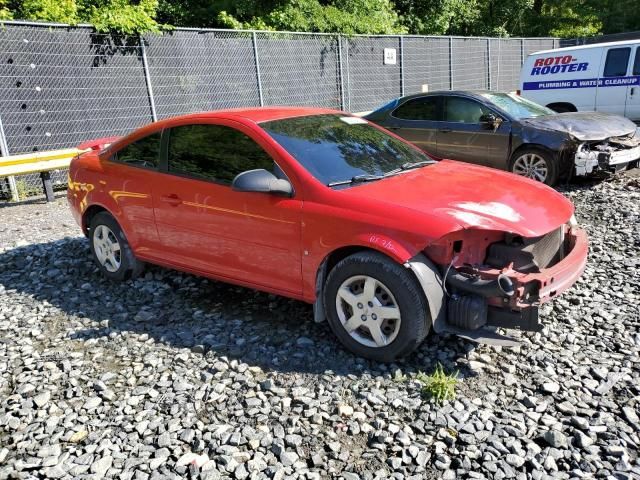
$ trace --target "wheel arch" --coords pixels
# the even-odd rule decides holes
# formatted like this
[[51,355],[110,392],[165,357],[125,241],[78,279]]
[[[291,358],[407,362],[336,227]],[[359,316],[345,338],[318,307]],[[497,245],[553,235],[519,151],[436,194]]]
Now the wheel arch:
[[568,112],[576,112],[578,111],[574,104],[570,102],[553,102],[551,103],[546,105],[548,109],[549,108],[559,113]]
[[82,230],[85,236],[88,236],[89,232],[89,227],[93,218],[99,213],[106,212],[114,216],[108,209],[101,205],[97,204],[93,204],[86,208],[82,215]]

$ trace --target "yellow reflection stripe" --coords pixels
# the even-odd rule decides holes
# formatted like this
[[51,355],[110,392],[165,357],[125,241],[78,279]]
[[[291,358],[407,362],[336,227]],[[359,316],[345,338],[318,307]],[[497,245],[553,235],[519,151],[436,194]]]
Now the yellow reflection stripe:
[[205,209],[240,215],[255,218],[277,222],[289,224],[295,224],[296,222],[273,218],[244,212],[235,210],[227,209],[219,207],[215,207],[203,204],[192,202],[183,201],[182,204],[198,208],[205,208]]

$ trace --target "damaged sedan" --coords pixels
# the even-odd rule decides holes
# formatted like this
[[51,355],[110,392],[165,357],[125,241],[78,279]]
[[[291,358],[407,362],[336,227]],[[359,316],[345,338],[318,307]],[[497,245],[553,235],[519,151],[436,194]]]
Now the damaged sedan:
[[575,175],[587,175],[597,170],[614,171],[638,165],[640,157],[640,137],[636,132],[636,124],[621,116],[598,112],[576,112],[558,113],[514,94],[485,91],[450,91],[417,94],[396,99],[365,117],[369,120],[379,124],[417,145],[425,151],[439,158],[449,158],[505,170],[551,185]]
[[513,340],[495,328],[540,331],[538,307],[570,287],[580,277],[587,260],[587,237],[575,222],[572,205],[565,197],[541,183],[485,168],[448,160],[437,162],[408,142],[359,117],[327,109],[282,107],[208,112],[159,121],[121,138],[84,143],[92,149],[75,158],[70,165],[68,198],[74,217],[87,237],[97,267],[111,280],[125,280],[141,274],[147,262],[312,303],[315,321],[327,321],[340,342],[353,353],[380,361],[392,361],[414,351],[430,331],[453,333],[480,342],[506,344]]

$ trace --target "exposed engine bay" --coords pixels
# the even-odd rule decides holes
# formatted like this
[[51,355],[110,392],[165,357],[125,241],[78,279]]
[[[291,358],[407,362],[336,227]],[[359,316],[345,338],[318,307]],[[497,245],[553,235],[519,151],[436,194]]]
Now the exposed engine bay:
[[580,176],[589,174],[596,170],[617,170],[626,167],[629,163],[638,161],[640,158],[640,136],[634,133],[625,136],[613,137],[598,141],[586,141],[579,144],[576,150],[574,162],[575,164],[575,173]]

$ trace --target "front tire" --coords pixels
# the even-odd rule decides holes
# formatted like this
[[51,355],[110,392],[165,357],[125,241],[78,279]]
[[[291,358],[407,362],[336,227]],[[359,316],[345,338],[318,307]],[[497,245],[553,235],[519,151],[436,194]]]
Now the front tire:
[[103,274],[109,279],[121,281],[137,276],[142,272],[144,264],[136,259],[121,228],[112,215],[106,212],[100,212],[93,217],[90,223],[89,232],[90,247],[94,260]]
[[558,179],[559,172],[558,165],[551,153],[539,148],[532,148],[520,149],[514,154],[510,162],[510,172],[522,176],[544,183],[550,186],[555,185]]
[[349,256],[338,263],[329,273],[324,290],[324,304],[331,329],[345,347],[356,355],[383,362],[390,362],[409,354],[416,349],[428,334],[431,323],[427,301],[416,279],[410,271],[381,254],[376,252],[363,252]]

